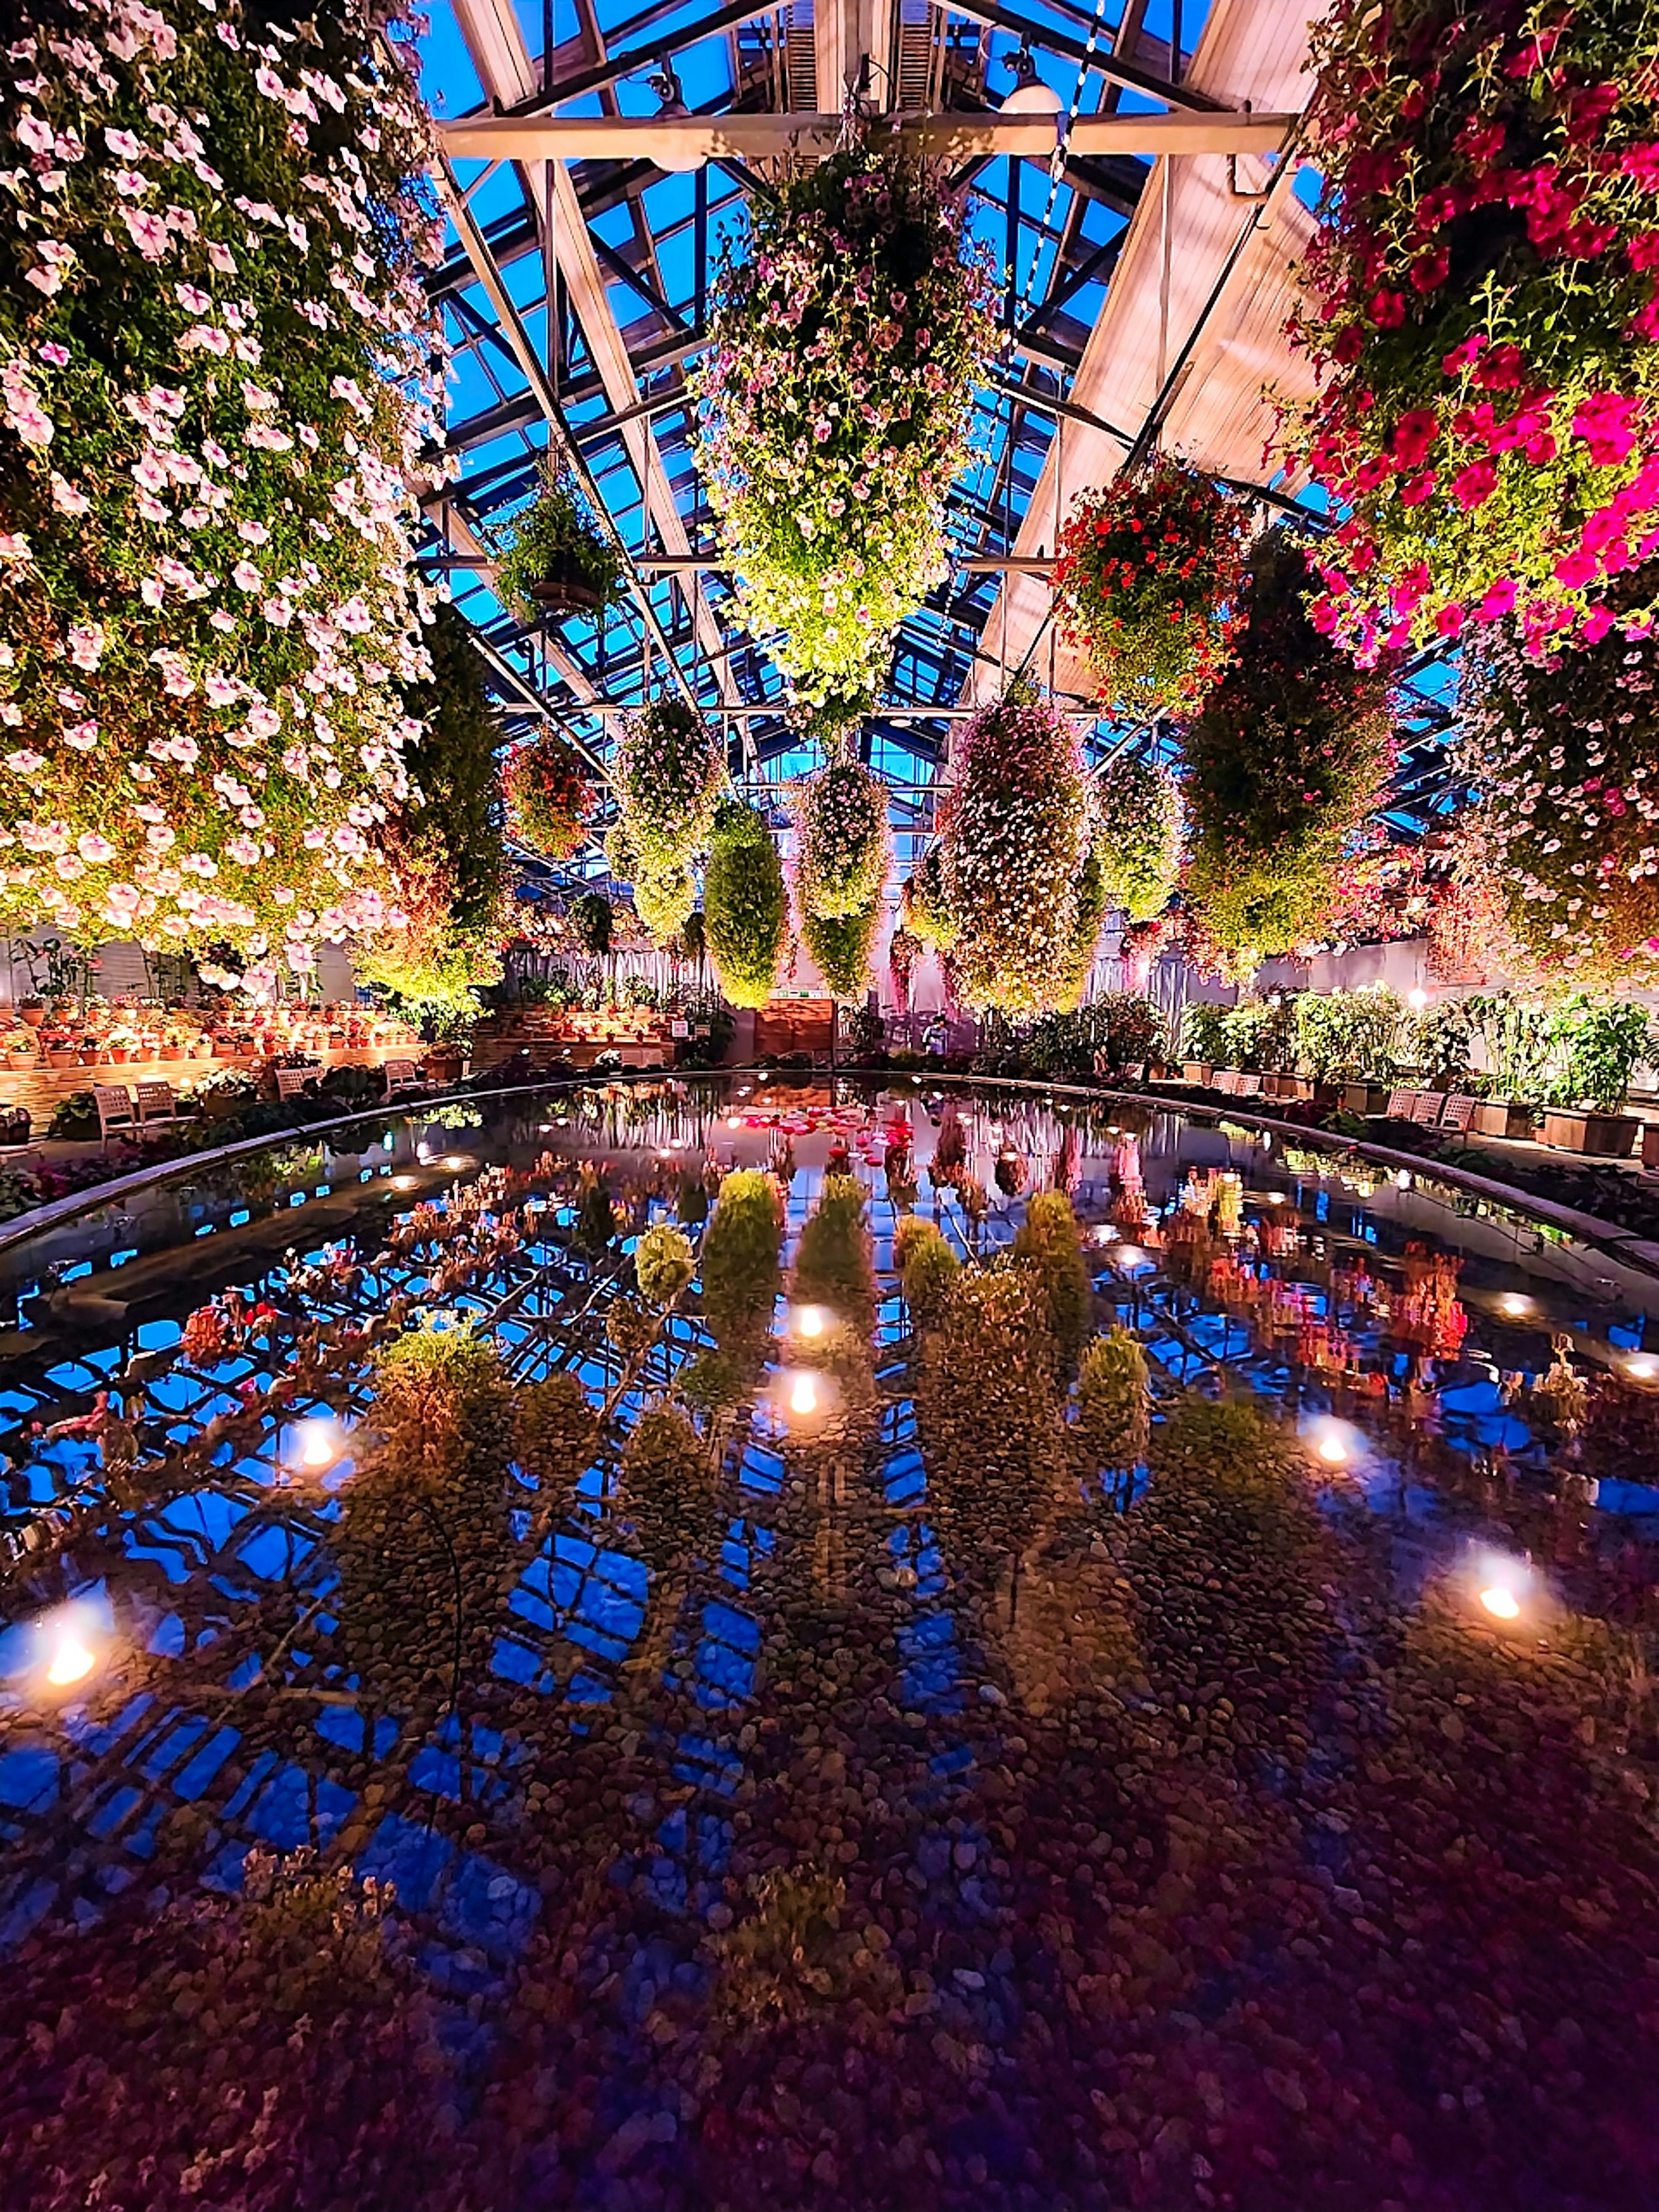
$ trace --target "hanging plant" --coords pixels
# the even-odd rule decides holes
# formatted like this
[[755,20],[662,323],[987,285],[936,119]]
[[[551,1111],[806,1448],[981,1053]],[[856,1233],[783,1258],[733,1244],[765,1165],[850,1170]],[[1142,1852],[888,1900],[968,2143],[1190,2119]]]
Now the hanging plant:
[[[1456,864],[1464,892],[1497,896],[1504,934],[1521,956],[1516,975],[1535,985],[1607,990],[1653,988],[1659,980],[1659,642],[1650,635],[1631,640],[1619,629],[1591,647],[1529,659],[1512,623],[1479,630],[1465,661],[1462,732],[1455,763],[1477,795]],[[1659,564],[1632,574],[1610,597],[1615,608],[1645,601],[1659,586]]]
[[591,957],[605,957],[611,950],[615,917],[612,903],[600,893],[590,892],[579,895],[571,903],[568,915],[572,939],[580,951]]
[[535,497],[513,522],[501,548],[496,574],[497,596],[523,622],[533,624],[545,616],[577,612],[598,615],[622,596],[622,563],[615,546],[601,533],[586,501],[580,498],[568,475],[544,459]]
[[1236,605],[1252,531],[1249,507],[1200,471],[1159,453],[1141,473],[1083,495],[1060,535],[1053,581],[1055,616],[1062,638],[1088,656],[1109,710],[1126,720],[1149,721],[1188,711],[1206,696],[1224,664],[1238,618]]
[[1110,903],[1097,847],[1091,847],[1085,858],[1076,887],[1076,919],[1066,983],[1057,1003],[1060,1011],[1073,1012],[1081,1005],[1086,992],[1102,929]]
[[787,934],[787,901],[781,864],[765,817],[756,809],[732,800],[720,807],[714,823],[709,858],[705,874],[703,918],[707,949],[723,994],[734,1006],[759,1008],[772,996]]
[[659,875],[636,872],[632,886],[634,903],[641,925],[656,945],[665,946],[677,938],[696,903],[696,884],[689,870],[672,870]]
[[871,980],[872,951],[881,909],[878,901],[857,915],[832,917],[804,913],[801,918],[801,940],[832,996],[840,1000],[862,999],[867,992]]
[[1286,441],[1348,514],[1324,544],[1317,624],[1371,659],[1380,647],[1456,638],[1469,618],[1516,616],[1528,645],[1580,626],[1592,641],[1611,625],[1605,582],[1659,544],[1659,147],[1653,127],[1659,20],[1648,0],[1609,0],[1591,9],[1490,0],[1426,0],[1378,12],[1370,0],[1340,0],[1313,34],[1320,88],[1310,111],[1323,222],[1308,261],[1312,295],[1291,329],[1313,357],[1322,388]]
[[1245,970],[1315,936],[1331,911],[1344,853],[1374,809],[1392,764],[1392,740],[1386,681],[1377,672],[1359,670],[1312,627],[1305,602],[1310,581],[1304,556],[1291,538],[1275,531],[1257,542],[1243,595],[1245,622],[1232,662],[1185,733],[1185,801],[1190,831],[1185,889],[1194,915],[1189,945],[1209,940],[1226,959]]
[[925,948],[921,938],[902,921],[894,928],[890,940],[888,955],[889,970],[897,1002],[902,1009],[908,1009],[915,969]]
[[298,45],[231,3],[213,14],[177,0],[139,10],[111,0],[62,0],[45,32],[17,27],[0,96],[0,135],[12,156],[0,296],[0,716],[11,748],[0,755],[0,927],[48,923],[77,942],[125,936],[172,951],[228,944],[246,963],[245,988],[269,990],[280,960],[309,969],[318,945],[380,923],[384,882],[372,832],[404,799],[401,746],[413,732],[398,687],[427,674],[405,471],[441,434],[442,347],[422,280],[441,246],[428,185],[431,130],[412,79],[358,9],[325,11]]
[[901,915],[904,925],[923,942],[944,955],[954,947],[957,933],[945,903],[943,853],[936,842],[917,864],[901,892]]
[[896,154],[859,145],[797,170],[771,197],[750,202],[748,240],[726,240],[716,283],[711,348],[695,386],[703,410],[699,457],[727,552],[738,568],[741,617],[756,636],[783,633],[772,653],[800,701],[848,714],[875,697],[885,676],[890,638],[944,574],[943,501],[967,458],[972,387],[997,344],[991,273],[982,258],[968,258],[958,208],[933,174]]
[[884,888],[890,851],[888,786],[878,775],[854,759],[837,759],[799,787],[793,811],[798,835],[798,894],[803,910],[822,918],[846,918],[871,909]]
[[534,851],[556,864],[574,858],[588,842],[587,824],[594,803],[593,782],[574,749],[553,731],[546,731],[510,749],[502,759],[501,775],[505,812],[509,830]]
[[1150,921],[1167,906],[1179,873],[1181,816],[1178,788],[1171,773],[1145,755],[1125,750],[1109,762],[1094,781],[1095,846],[1108,906],[1125,911],[1133,924]]
[[716,732],[696,709],[676,696],[653,702],[640,716],[625,718],[620,726],[612,766],[613,784],[635,873],[664,875],[690,868],[703,851],[726,778],[726,754]]
[[1018,684],[962,727],[951,786],[939,805],[937,844],[943,912],[954,935],[952,958],[957,987],[966,1005],[1022,1018],[1060,1006],[1073,992],[1080,927],[1079,890],[1091,838],[1089,798],[1078,736],[1073,726],[1029,686]]

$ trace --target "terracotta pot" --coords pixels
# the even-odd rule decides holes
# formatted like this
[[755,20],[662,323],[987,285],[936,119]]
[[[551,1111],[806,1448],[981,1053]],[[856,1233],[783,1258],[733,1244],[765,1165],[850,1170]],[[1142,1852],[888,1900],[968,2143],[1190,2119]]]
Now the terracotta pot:
[[126,1065],[130,1058],[129,1048],[123,1046],[111,1046],[108,1050],[107,1057],[111,1064],[118,1066]]
[[1207,1087],[1212,1081],[1214,1071],[1210,1064],[1190,1061],[1182,1063],[1182,1079],[1189,1085]]
[[43,1004],[35,1006],[23,1006],[18,1009],[21,1019],[26,1025],[37,1030],[43,1025],[46,1017],[46,1009]]
[[78,1055],[73,1048],[50,1048],[46,1054],[47,1064],[53,1069],[61,1070],[73,1067],[78,1065]]
[[1544,1119],[1543,1142],[1553,1148],[1567,1150],[1587,1157],[1623,1158],[1631,1154],[1639,1125],[1636,1117],[1613,1114],[1547,1110]]
[[100,1063],[100,1049],[94,1046],[83,1046],[78,1048],[76,1055],[81,1065],[89,1066],[95,1066]]

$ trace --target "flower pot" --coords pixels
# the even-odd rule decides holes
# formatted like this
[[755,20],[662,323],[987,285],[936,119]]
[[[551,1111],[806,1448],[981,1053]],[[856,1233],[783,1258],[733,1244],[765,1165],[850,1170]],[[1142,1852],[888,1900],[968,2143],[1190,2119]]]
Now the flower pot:
[[1639,1125],[1635,1117],[1614,1114],[1546,1110],[1542,1140],[1552,1148],[1567,1150],[1588,1157],[1620,1158],[1630,1156]]
[[1644,1122],[1641,1132],[1640,1156],[1644,1168],[1659,1168],[1659,1123]]
[[525,596],[538,607],[549,611],[600,611],[605,603],[605,594],[587,579],[573,559],[551,563],[545,575],[524,586]]
[[123,1046],[112,1046],[108,1048],[107,1059],[112,1065],[120,1066],[127,1064],[131,1056],[129,1048]]
[[54,1047],[47,1049],[46,1057],[49,1066],[56,1070],[61,1070],[71,1068],[78,1065],[78,1054],[73,1048]]
[[1530,1108],[1515,1102],[1482,1101],[1477,1105],[1471,1126],[1475,1133],[1503,1139],[1529,1140],[1534,1133],[1534,1116]]
[[38,1030],[43,1025],[46,1017],[46,1009],[44,1005],[31,1006],[25,1004],[18,1008],[21,1021],[30,1028]]
[[1389,1095],[1389,1086],[1364,1081],[1350,1081],[1341,1086],[1341,1103],[1344,1110],[1362,1116],[1381,1115],[1385,1110]]
[[463,1056],[458,1053],[429,1052],[425,1056],[422,1063],[424,1073],[434,1084],[459,1084],[463,1070]]
[[100,1063],[100,1054],[98,1047],[88,1045],[78,1048],[76,1056],[80,1064],[88,1066],[94,1066]]
[[1207,1088],[1212,1080],[1214,1070],[1210,1064],[1192,1061],[1182,1063],[1182,1078],[1188,1084]]

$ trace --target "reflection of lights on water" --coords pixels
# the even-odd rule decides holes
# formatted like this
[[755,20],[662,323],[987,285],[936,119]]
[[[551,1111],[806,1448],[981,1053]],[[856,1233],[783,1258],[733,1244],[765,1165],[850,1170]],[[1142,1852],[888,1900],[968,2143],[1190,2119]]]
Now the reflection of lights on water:
[[1393,1180],[1396,1187],[1401,1189],[1407,1189],[1412,1187],[1413,1178],[1411,1170],[1402,1169],[1395,1171]]
[[1141,1262],[1146,1256],[1138,1247],[1131,1245],[1122,1245],[1115,1256],[1123,1266],[1133,1267]]
[[795,1317],[794,1327],[797,1333],[804,1338],[815,1339],[823,1334],[826,1325],[826,1316],[823,1309],[813,1305],[808,1305],[800,1309]]
[[82,1680],[91,1672],[96,1662],[94,1655],[79,1638],[72,1627],[66,1626],[58,1630],[46,1678],[54,1686],[66,1686]]
[[1478,1601],[1484,1613],[1495,1620],[1510,1623],[1521,1617],[1531,1580],[1531,1571],[1526,1561],[1492,1550],[1477,1555],[1473,1581]]
[[1659,1379],[1659,1362],[1646,1354],[1632,1357],[1626,1364],[1626,1371],[1632,1379],[1645,1382]]
[[431,1158],[431,1147],[422,1140],[416,1146],[416,1158],[423,1164]]
[[1279,1206],[1288,1202],[1288,1194],[1275,1191],[1264,1194],[1262,1203],[1271,1206]]
[[1498,1619],[1507,1620],[1516,1619],[1520,1611],[1519,1601],[1512,1590],[1498,1583],[1485,1588],[1480,1594],[1480,1601],[1486,1611]]
[[1501,1311],[1511,1319],[1522,1317],[1533,1311],[1533,1302],[1529,1297],[1516,1292],[1504,1293],[1498,1302]]
[[726,1127],[731,1130],[736,1130],[741,1127],[740,1117],[735,1115],[728,1115],[726,1118]]
[[1117,1240],[1120,1232],[1115,1225],[1109,1224],[1103,1224],[1097,1226],[1093,1232],[1094,1242],[1100,1246],[1109,1245]]
[[418,1186],[418,1178],[411,1173],[403,1173],[393,1176],[391,1188],[394,1190],[402,1193],[413,1192]]
[[789,1409],[796,1414],[807,1415],[817,1411],[818,1401],[817,1379],[810,1373],[802,1372],[795,1376],[790,1387],[789,1396]]
[[458,1153],[446,1156],[442,1164],[448,1172],[456,1173],[463,1171],[471,1165],[471,1161],[468,1156]]
[[339,1445],[336,1426],[331,1419],[319,1418],[300,1422],[297,1431],[299,1465],[312,1471],[322,1471],[331,1466],[338,1455]]
[[1413,989],[1408,994],[1408,1003],[1413,1012],[1421,1012],[1428,1004],[1426,993],[1419,987]]
[[1346,1443],[1336,1430],[1327,1431],[1321,1437],[1317,1446],[1318,1455],[1328,1464],[1337,1466],[1346,1463],[1348,1455]]

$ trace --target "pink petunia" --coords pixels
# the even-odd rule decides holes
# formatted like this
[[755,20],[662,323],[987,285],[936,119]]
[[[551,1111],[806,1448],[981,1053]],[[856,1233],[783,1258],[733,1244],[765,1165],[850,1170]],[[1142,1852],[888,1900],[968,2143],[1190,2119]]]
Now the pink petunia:
[[1553,572],[1557,580],[1566,589],[1581,588],[1594,580],[1598,572],[1598,563],[1595,556],[1581,546],[1554,563]]
[[1636,440],[1632,421],[1639,403],[1632,397],[1610,393],[1596,393],[1580,403],[1574,414],[1571,425],[1573,434],[1586,443],[1592,463],[1601,466],[1615,465],[1628,458]]
[[1485,504],[1496,488],[1497,474],[1495,464],[1484,459],[1461,470],[1453,479],[1449,488],[1452,496],[1462,510],[1471,511]]

